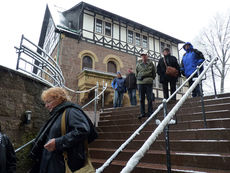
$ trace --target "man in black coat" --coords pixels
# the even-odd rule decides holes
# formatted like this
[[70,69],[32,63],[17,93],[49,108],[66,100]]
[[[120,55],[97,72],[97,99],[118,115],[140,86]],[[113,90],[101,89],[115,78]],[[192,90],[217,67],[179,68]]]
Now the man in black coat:
[[6,135],[1,133],[1,124],[0,127],[0,173],[16,173],[16,157],[14,149],[9,139]]
[[125,85],[128,91],[128,93],[131,105],[137,105],[136,96],[136,91],[137,87],[135,74],[132,72],[132,68],[129,68],[128,70],[128,74],[125,80]]
[[[163,51],[163,53],[164,57],[160,58],[160,59],[157,66],[157,73],[160,77],[160,83],[162,83],[163,87],[163,91],[164,97],[165,99],[169,98],[169,94],[168,83],[170,83],[170,87],[171,95],[176,91],[176,83],[180,74],[176,77],[173,77],[166,74],[166,63],[168,67],[169,66],[176,68],[180,73],[180,67],[177,61],[176,57],[175,57],[170,54],[170,50],[169,48],[165,48]],[[176,100],[176,95],[171,99]]]

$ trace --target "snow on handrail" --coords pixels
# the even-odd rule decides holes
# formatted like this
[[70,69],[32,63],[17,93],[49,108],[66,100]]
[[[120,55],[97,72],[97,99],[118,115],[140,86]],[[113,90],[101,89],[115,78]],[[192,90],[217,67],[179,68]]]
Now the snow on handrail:
[[78,94],[90,92],[90,91],[95,89],[99,87],[96,85],[95,86],[87,90],[80,91],[76,91],[69,88],[65,86],[63,86],[65,89],[76,94]]
[[[163,107],[163,104],[160,104],[150,117],[131,135],[113,154],[110,157],[100,168],[96,169],[96,173],[100,173],[104,171],[104,169],[110,165],[110,164],[116,157],[135,137],[140,134],[140,133],[144,128],[158,113]],[[191,74],[189,78],[187,78],[181,86],[168,98],[166,102],[169,102],[173,97],[188,81],[196,74],[197,70]],[[206,60],[197,68],[199,69],[203,66],[206,61]]]
[[208,65],[198,77],[193,84],[183,96],[172,109],[167,115],[164,119],[145,142],[142,146],[129,160],[126,165],[122,170],[121,173],[129,173],[134,169],[141,159],[149,149],[156,139],[163,131],[165,127],[173,117],[189,96],[193,90],[199,83],[202,79],[202,78],[210,67],[211,67],[216,58],[215,58],[211,60],[211,61]]
[[104,93],[107,88],[107,83],[105,83],[105,87],[104,85],[103,89],[100,94],[99,94],[93,99],[89,102],[83,106],[82,105],[82,109],[86,107],[90,104],[97,99],[99,99],[100,96]]

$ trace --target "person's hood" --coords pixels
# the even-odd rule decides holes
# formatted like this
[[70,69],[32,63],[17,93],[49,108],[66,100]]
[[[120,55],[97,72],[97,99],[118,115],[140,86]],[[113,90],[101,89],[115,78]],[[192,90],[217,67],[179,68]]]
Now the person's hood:
[[[189,42],[187,42],[183,45],[183,49],[187,52],[193,49],[193,45]],[[190,48],[187,50],[185,50],[185,45],[190,45]]]

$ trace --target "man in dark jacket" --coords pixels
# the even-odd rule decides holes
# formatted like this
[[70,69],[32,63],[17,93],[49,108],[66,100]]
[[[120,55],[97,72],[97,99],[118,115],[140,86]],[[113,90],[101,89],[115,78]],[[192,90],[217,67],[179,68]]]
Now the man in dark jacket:
[[[160,59],[157,66],[157,72],[160,77],[160,83],[162,83],[163,87],[163,91],[164,97],[165,99],[169,98],[169,94],[168,83],[170,83],[170,88],[171,96],[176,90],[176,83],[179,75],[176,77],[170,76],[166,74],[166,63],[168,67],[169,66],[176,68],[178,71],[178,72],[180,71],[180,67],[177,61],[176,57],[175,57],[170,54],[170,50],[169,48],[165,48],[163,51],[163,53],[164,57],[160,58]],[[171,99],[176,100],[176,95]]]
[[[201,52],[196,49],[194,49],[192,44],[188,42],[186,43],[185,43],[183,47],[186,52],[184,55],[182,59],[181,66],[181,73],[187,78],[196,70],[197,66],[199,66],[205,60],[203,55],[202,52]],[[192,95],[193,97],[200,96],[201,94],[201,92],[198,84],[194,90],[193,90]],[[194,77],[195,79],[198,75],[197,73],[193,78],[189,80],[189,86],[191,86],[194,82]]]
[[128,74],[125,80],[125,85],[128,91],[129,99],[130,99],[130,103],[131,105],[135,105],[137,104],[136,97],[136,88],[137,90],[136,79],[135,75],[132,71],[132,68],[129,68],[128,70]]
[[9,139],[6,135],[1,133],[1,124],[0,127],[0,173],[16,173],[16,157],[14,149]]
[[[140,103],[140,107],[141,115],[138,117],[139,119],[146,116],[150,116],[151,115],[153,111],[152,102],[153,82],[153,79],[154,81],[156,75],[155,68],[155,67],[152,61],[148,59],[148,57],[147,52],[142,51],[141,56],[142,60],[138,61],[136,68],[136,72],[137,82],[139,93]],[[146,115],[145,110],[145,95],[147,96],[148,106],[148,112]]]
[[126,91],[125,83],[125,79],[122,76],[120,72],[117,72],[117,78],[116,78],[113,80],[111,85],[114,90],[114,108],[119,107],[123,106],[122,105],[123,100],[123,96]]
[[[80,107],[68,101],[68,98],[65,91],[62,88],[56,87],[55,88],[51,88],[43,92],[42,97],[46,107],[50,112],[50,118],[45,125],[41,130],[37,136],[35,142],[31,151],[30,155],[34,160],[38,161],[37,168],[35,164],[35,167],[29,172],[34,173],[65,173],[65,166],[63,154],[65,152],[67,152],[68,160],[68,165],[71,171],[73,172],[83,167],[87,158],[85,145],[84,144],[86,140],[89,143],[93,141],[96,137],[92,139],[91,136],[92,130],[94,130],[93,126],[91,122],[87,116]],[[66,116],[65,115],[66,134],[62,135],[61,124],[64,111]]]

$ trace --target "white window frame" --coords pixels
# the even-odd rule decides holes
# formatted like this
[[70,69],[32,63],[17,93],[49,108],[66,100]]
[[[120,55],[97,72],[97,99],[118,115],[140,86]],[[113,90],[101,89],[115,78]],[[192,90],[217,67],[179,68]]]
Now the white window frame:
[[[127,43],[130,44],[134,44],[134,33],[136,32],[133,31],[128,29],[127,32],[128,30],[127,35]],[[130,39],[129,35],[129,31],[132,32],[132,42],[130,42],[131,37]]]
[[[113,33],[112,28],[112,23],[107,21],[102,22],[104,23],[104,35],[110,37],[112,37],[112,31]],[[106,23],[110,24],[110,35],[106,35]]]
[[[142,47],[145,48],[149,49],[148,48],[148,44],[149,46],[148,41],[148,36],[146,35],[142,35]],[[144,45],[144,37],[146,37],[146,47]]]
[[[135,32],[135,45],[140,47],[143,45],[141,44],[142,39],[141,38],[142,35],[139,32]],[[139,41],[137,42],[137,39],[138,37],[137,37],[137,33],[139,35]],[[139,42],[139,43],[138,42]],[[138,43],[138,44],[137,43]]]
[[[102,34],[103,34],[103,20],[101,19],[95,18],[95,33]],[[102,22],[101,25],[101,32],[98,32],[97,27],[97,20],[100,20]]]

